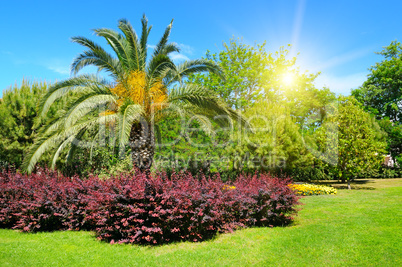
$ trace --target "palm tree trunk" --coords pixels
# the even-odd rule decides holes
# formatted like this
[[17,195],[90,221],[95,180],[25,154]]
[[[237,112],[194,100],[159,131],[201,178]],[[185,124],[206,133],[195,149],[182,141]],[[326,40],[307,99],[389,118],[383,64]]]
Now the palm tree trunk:
[[143,119],[139,122],[135,122],[131,128],[130,137],[131,154],[132,158],[133,166],[143,172],[150,173],[150,169],[153,163],[153,160],[155,148],[155,140],[154,131],[150,124]]

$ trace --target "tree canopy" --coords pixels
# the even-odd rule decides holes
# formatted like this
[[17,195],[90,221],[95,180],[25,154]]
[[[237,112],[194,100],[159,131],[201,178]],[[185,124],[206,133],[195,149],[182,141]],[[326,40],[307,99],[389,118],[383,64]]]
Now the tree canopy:
[[225,80],[213,73],[199,73],[188,76],[191,83],[200,84],[218,93],[221,98],[228,102],[228,104],[236,109],[242,109],[250,107],[259,100],[266,100],[270,102],[278,102],[289,107],[290,114],[295,118],[297,123],[303,124],[306,117],[315,112],[323,112],[322,108],[329,102],[334,100],[334,94],[327,89],[317,89],[314,85],[314,80],[320,74],[313,74],[306,72],[301,72],[296,66],[296,57],[289,58],[289,52],[284,46],[275,52],[266,52],[266,43],[251,46],[243,43],[241,39],[230,39],[229,43],[223,43],[223,50],[217,53],[212,54],[208,50],[205,59],[218,64],[222,69],[226,78]]
[[386,117],[395,122],[401,123],[402,115],[402,43],[394,41],[388,46],[376,54],[384,56],[384,60],[375,64],[375,65],[370,68],[370,73],[367,79],[360,88],[352,91],[352,95],[356,97],[371,113],[375,114],[377,118],[382,119]]
[[289,51],[282,46],[277,52],[267,52],[265,43],[252,46],[245,44],[239,39],[232,39],[227,43],[223,44],[223,50],[213,54],[207,50],[205,59],[215,62],[223,69],[226,79],[222,79],[213,73],[199,73],[189,76],[190,82],[202,85],[219,93],[219,96],[236,109],[241,110],[243,115],[258,129],[265,128],[253,134],[249,133],[244,136],[235,136],[228,146],[226,155],[230,155],[233,169],[239,170],[243,168],[269,170],[277,168],[300,169],[307,166],[311,168],[314,164],[313,157],[304,146],[302,136],[306,133],[314,132],[322,123],[325,117],[327,106],[335,100],[335,95],[326,88],[321,89],[315,88],[314,81],[318,74],[311,74],[307,72],[301,72],[296,66],[296,58],[289,58]]
[[402,110],[402,43],[393,40],[390,45],[385,47],[382,51],[377,53],[385,58],[370,68],[370,73],[367,79],[361,87],[352,91],[352,95],[363,105],[365,109],[376,116],[381,127],[388,135],[387,139],[388,147],[388,153],[392,156],[394,160],[398,160],[400,165],[402,162]]
[[26,152],[33,143],[38,134],[38,129],[48,121],[50,121],[56,113],[61,103],[56,103],[49,111],[45,118],[42,121],[38,116],[38,106],[40,99],[51,85],[45,82],[40,82],[23,80],[20,85],[15,85],[4,91],[2,100],[0,102],[0,161],[7,165],[12,165],[17,168],[20,167],[26,154]]
[[324,121],[323,125],[316,131],[315,136],[318,146],[318,150],[327,152],[320,155],[320,159],[327,163],[327,168],[333,168],[336,176],[344,180],[350,180],[356,177],[359,173],[377,169],[383,161],[386,143],[385,144],[384,135],[377,123],[360,105],[353,97],[348,97],[340,96],[338,99],[338,106],[332,114],[328,114]]

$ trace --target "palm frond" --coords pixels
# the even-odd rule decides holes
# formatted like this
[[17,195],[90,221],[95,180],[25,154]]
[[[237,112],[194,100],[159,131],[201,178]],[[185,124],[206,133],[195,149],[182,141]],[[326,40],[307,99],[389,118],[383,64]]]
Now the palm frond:
[[143,57],[142,55],[143,62],[142,60],[141,63],[142,68],[140,69],[145,69],[145,67],[147,56],[147,52],[148,46],[147,48],[148,37],[150,32],[152,28],[152,26],[149,26],[148,28],[148,21],[144,13],[142,20],[141,18],[142,28],[141,41],[140,41],[142,53]]
[[64,118],[65,113],[62,115],[57,117],[51,121],[46,125],[40,128],[40,130],[38,133],[39,136],[48,136],[53,134],[60,130],[65,123],[65,116]]
[[129,70],[131,69],[133,64],[131,60],[131,47],[128,43],[126,39],[120,34],[113,30],[105,28],[101,28],[99,29],[95,29],[94,31],[97,35],[105,38],[108,43],[112,48],[119,59],[119,61],[123,67],[124,69]]
[[96,108],[106,105],[106,104],[115,103],[117,97],[110,95],[86,95],[77,101],[75,105],[71,108],[65,116],[65,122],[64,126],[68,128],[75,124],[77,121],[85,116]]
[[84,129],[89,129],[102,123],[101,119],[102,120],[109,119],[107,120],[115,121],[117,117],[118,116],[115,114],[104,116],[92,119],[76,124],[69,128],[64,128],[56,132],[49,136],[44,136],[37,140],[35,142],[33,146],[29,151],[28,155],[25,159],[22,167],[30,173],[32,171],[40,157],[46,152],[56,147],[61,143],[71,136],[75,136],[79,133]]
[[167,44],[161,49],[160,54],[165,54],[167,55],[173,52],[175,52],[180,53],[180,49],[178,45],[175,43],[171,43]]
[[154,56],[160,55],[168,41],[168,39],[170,35],[171,30],[173,22],[173,18],[170,24],[169,24],[165,30],[165,31],[162,37],[156,46],[156,47],[154,51]]
[[24,158],[23,165],[22,163],[22,168],[28,172],[30,174],[33,170],[40,157],[47,151],[55,147],[57,142],[60,138],[57,134],[53,134],[52,136],[45,138],[47,137],[43,137],[40,139],[36,140],[34,144],[31,147],[28,153]]
[[[74,145],[72,144],[74,141],[76,136],[72,135],[63,142],[61,144],[56,151],[56,153],[54,154],[51,166],[51,169],[54,169],[61,152],[69,145]],[[84,132],[86,131],[81,131]]]
[[109,54],[98,51],[87,50],[77,56],[74,60],[72,64],[71,69],[74,76],[83,68],[87,66],[96,66],[99,72],[103,70],[107,72],[115,79],[121,79],[123,78],[122,74],[124,73],[121,64],[119,60],[114,58]]
[[131,24],[125,19],[120,19],[119,22],[118,26],[125,36],[126,39],[130,47],[130,53],[129,57],[132,65],[132,68],[136,70],[141,69],[141,63],[143,60],[142,49],[140,46],[137,34],[136,33]]
[[183,104],[189,106],[193,106],[199,109],[200,112],[207,113],[224,116],[234,119],[239,123],[245,127],[250,128],[248,123],[243,116],[232,109],[222,100],[217,97],[215,93],[207,89],[197,85],[189,84],[178,86],[174,87],[170,92],[168,102],[171,105],[183,106]]
[[79,76],[70,78],[52,85],[41,99],[39,103],[39,109],[42,117],[47,113],[50,107],[55,101],[61,97],[65,96],[69,92],[82,92],[83,94],[91,92],[103,93],[105,94],[109,92],[108,88],[110,87],[109,83],[105,80],[101,79],[94,75],[81,75]]
[[211,61],[202,59],[195,59],[197,60],[192,60],[186,61],[176,66],[176,72],[172,72],[167,82],[168,85],[174,82],[178,81],[180,82],[184,78],[191,74],[195,73],[204,72],[210,72],[215,74],[224,79],[224,76],[223,71],[219,65]]
[[147,75],[149,80],[152,80],[156,78],[164,78],[160,76],[162,75],[171,69],[175,69],[175,65],[170,59],[167,55],[161,54],[158,55],[153,57],[149,63],[147,69]]
[[104,69],[111,74],[114,78],[121,78],[119,77],[121,70],[121,64],[118,60],[114,58],[101,47],[97,45],[90,40],[83,37],[73,37],[71,41],[82,44],[85,46],[89,47],[89,50],[85,51],[77,56],[73,61],[71,65],[71,72],[74,76],[84,67],[92,65],[96,66],[100,70]]
[[71,40],[72,42],[77,43],[81,45],[90,49],[91,50],[105,50],[102,47],[91,40],[85,37],[79,36],[74,36],[76,37],[72,37]]
[[83,128],[76,136],[73,136],[73,138],[71,142],[71,145],[66,157],[66,164],[68,164],[72,159],[72,158],[78,147],[79,142],[80,142],[82,137],[85,133],[87,129]]
[[213,133],[212,128],[212,124],[210,120],[205,116],[201,115],[197,113],[188,112],[188,114],[190,114],[193,116],[190,118],[198,122],[201,128],[206,134],[210,135]]

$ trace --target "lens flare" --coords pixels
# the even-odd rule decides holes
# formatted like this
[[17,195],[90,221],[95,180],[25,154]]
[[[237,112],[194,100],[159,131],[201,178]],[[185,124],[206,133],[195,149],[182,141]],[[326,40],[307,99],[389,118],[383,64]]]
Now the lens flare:
[[293,73],[285,73],[282,77],[282,81],[285,86],[289,86],[293,85],[295,78],[295,77]]

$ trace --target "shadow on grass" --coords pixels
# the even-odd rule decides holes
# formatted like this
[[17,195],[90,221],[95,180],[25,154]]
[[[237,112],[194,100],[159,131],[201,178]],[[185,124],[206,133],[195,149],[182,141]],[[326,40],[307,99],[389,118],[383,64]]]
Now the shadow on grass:
[[[375,190],[376,188],[372,186],[367,186],[367,184],[369,184],[373,182],[373,180],[367,179],[355,179],[357,180],[353,180],[350,182],[352,191],[353,190]],[[322,181],[318,181],[317,184],[329,186],[331,186],[337,189],[348,189],[347,182],[348,181],[344,182],[344,183],[338,180],[326,180]]]
[[[351,184],[351,189],[354,190],[374,190],[377,189],[371,186],[363,186],[355,185]],[[346,185],[342,184],[333,184],[332,186],[337,189],[348,189],[347,183]]]

